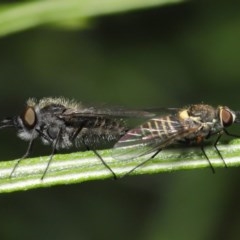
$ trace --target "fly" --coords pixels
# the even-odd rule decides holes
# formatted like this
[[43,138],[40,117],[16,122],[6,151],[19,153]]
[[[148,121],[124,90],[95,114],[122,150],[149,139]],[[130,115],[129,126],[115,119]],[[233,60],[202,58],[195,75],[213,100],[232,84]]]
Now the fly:
[[44,98],[38,101],[34,99],[29,99],[24,110],[21,115],[5,119],[0,122],[0,128],[13,127],[17,130],[18,137],[29,142],[26,153],[17,162],[10,173],[10,177],[12,177],[21,160],[28,157],[32,149],[33,143],[36,138],[40,138],[44,144],[52,146],[52,152],[49,160],[41,179],[43,179],[46,174],[52,160],[52,158],[56,151],[62,149],[68,149],[74,146],[86,150],[92,150],[105,166],[112,174],[116,178],[115,174],[113,171],[101,157],[96,150],[105,148],[109,148],[115,144],[128,130],[124,118],[152,116],[152,114],[142,111],[130,111],[118,109],[117,110],[105,109],[100,109],[92,107],[85,107],[79,103],[62,98]]
[[232,134],[227,131],[227,128],[235,123],[240,123],[238,118],[240,114],[239,112],[235,112],[225,106],[220,106],[216,108],[205,104],[194,104],[196,105],[191,105],[182,109],[170,109],[171,113],[166,115],[155,117],[142,124],[137,127],[130,130],[115,144],[113,151],[113,157],[120,160],[145,157],[142,163],[141,163],[126,174],[133,172],[137,168],[156,156],[161,150],[173,144],[183,143],[188,144],[197,144],[201,146],[201,150],[208,161],[213,173],[214,169],[207,155],[204,150],[204,141],[214,135],[218,135],[214,143],[214,147],[219,156],[223,161],[226,167],[227,166],[220,152],[217,147],[217,144],[223,134],[234,137],[239,137],[239,136]]

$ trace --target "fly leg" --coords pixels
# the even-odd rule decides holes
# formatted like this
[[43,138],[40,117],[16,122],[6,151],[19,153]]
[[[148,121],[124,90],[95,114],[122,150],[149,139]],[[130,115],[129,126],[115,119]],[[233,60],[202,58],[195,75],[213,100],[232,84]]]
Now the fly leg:
[[30,155],[32,148],[34,139],[33,136],[28,145],[28,147],[26,153],[19,159],[18,159],[11,172],[9,176],[11,179],[16,169],[22,160],[26,158]]
[[225,129],[223,129],[224,133],[228,136],[235,137],[236,138],[240,138],[240,135],[230,133]]
[[227,136],[233,137],[240,138],[240,135],[230,133],[225,129],[223,129],[223,131],[219,133],[219,134],[214,144],[214,148],[215,148],[219,156],[222,160],[226,168],[227,168],[227,165],[225,161],[217,147],[217,143],[218,143],[224,132]]
[[229,136],[233,137],[240,138],[240,136],[238,135],[229,133],[226,129],[223,129],[223,131],[219,133],[219,134],[213,146],[214,146],[215,149],[218,155],[221,159],[223,161],[224,165],[226,168],[228,167],[221,153],[217,147],[217,145],[220,139],[224,133]]
[[79,127],[73,135],[72,137],[71,135],[71,141],[74,142],[76,138],[81,131],[83,127],[82,125],[81,127]]
[[133,168],[128,172],[124,174],[121,178],[125,177],[125,176],[129,175],[138,168],[144,165],[149,161],[155,157],[158,153],[162,151],[162,147],[161,149],[159,149],[149,158],[139,164]]
[[54,155],[55,155],[56,151],[56,147],[58,142],[59,141],[62,130],[61,128],[60,128],[57,135],[56,139],[53,141],[52,146],[52,152],[50,156],[49,160],[45,169],[42,175],[41,180],[43,180],[49,168],[49,167]]
[[217,144],[222,136],[223,133],[219,133],[219,134],[214,144],[214,147],[219,157],[220,157],[224,164],[227,169],[227,165],[223,157],[222,156],[222,155],[218,149],[217,146]]
[[[216,140],[213,145],[213,146],[215,149],[219,157],[223,162],[225,167],[227,168],[227,165],[221,153],[217,147],[217,145],[224,132],[222,131],[218,133],[218,136]],[[215,170],[205,151],[204,149],[204,145],[202,144],[201,145],[201,149],[210,166],[210,169],[211,167],[213,173],[215,173]],[[212,136],[211,132],[209,132],[208,136],[205,138],[207,139]],[[203,144],[203,141],[201,141],[202,142]]]
[[227,165],[225,161],[217,147],[217,143],[218,143],[224,132],[227,136],[238,138],[240,138],[240,135],[229,133],[226,129],[222,129],[224,130],[220,133],[219,134],[219,135],[215,142],[214,147],[216,150],[219,156],[222,160],[223,161],[226,168],[227,168]]
[[100,159],[103,165],[112,173],[114,180],[117,180],[117,177],[115,173],[108,165],[103,159],[100,155],[96,150],[92,149],[92,150],[96,156]]
[[115,179],[116,181],[117,177],[115,173],[108,165],[103,159],[100,155],[95,149],[91,148],[89,148],[89,147],[86,143],[83,137],[83,143],[85,147],[88,151],[93,151],[93,152],[107,169],[112,173],[114,179]]
[[[96,156],[100,159],[102,163],[112,174],[115,180],[117,179],[117,177],[113,170],[110,168],[100,155],[96,150],[92,149],[90,149],[88,145],[86,143],[84,139],[84,136],[83,138],[83,143],[85,147],[88,151],[93,151]],[[82,124],[76,131],[73,135],[71,139],[73,142],[77,137],[79,133],[80,133],[84,126],[85,122],[82,123]]]
[[208,162],[211,169],[214,174],[215,172],[215,170],[213,166],[206,153],[204,149],[204,145],[202,143],[201,148],[201,150]]

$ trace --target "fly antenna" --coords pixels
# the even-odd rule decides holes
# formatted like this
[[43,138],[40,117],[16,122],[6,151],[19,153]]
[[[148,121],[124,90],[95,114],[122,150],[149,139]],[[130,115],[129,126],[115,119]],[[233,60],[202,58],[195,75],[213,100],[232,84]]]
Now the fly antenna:
[[0,129],[10,127],[14,127],[15,126],[13,118],[7,118],[0,121]]

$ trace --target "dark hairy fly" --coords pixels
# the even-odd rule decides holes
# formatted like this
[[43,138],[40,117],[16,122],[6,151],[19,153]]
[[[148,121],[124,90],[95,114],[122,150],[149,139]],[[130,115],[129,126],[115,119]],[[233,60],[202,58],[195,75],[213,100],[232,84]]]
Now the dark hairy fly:
[[132,173],[137,168],[156,156],[161,150],[173,144],[185,143],[186,144],[199,144],[204,155],[208,161],[213,173],[214,169],[209,159],[204,150],[204,141],[214,135],[217,135],[214,147],[226,166],[226,164],[220,152],[217,147],[217,144],[223,134],[235,137],[240,137],[239,135],[231,134],[225,129],[235,123],[240,123],[240,112],[235,112],[225,106],[220,106],[216,108],[205,104],[196,104],[180,109],[169,109],[171,113],[166,115],[161,115],[153,118],[140,125],[139,126],[128,131],[115,145],[113,151],[113,157],[120,160],[138,158],[142,157],[145,160],[126,174]]
[[109,167],[96,150],[111,147],[126,133],[128,129],[125,123],[124,118],[152,116],[148,113],[143,111],[130,111],[118,109],[117,110],[105,109],[100,109],[92,107],[85,107],[79,103],[62,98],[44,98],[38,101],[34,99],[29,99],[24,110],[21,115],[5,119],[0,122],[0,128],[12,127],[16,128],[18,137],[29,142],[27,150],[23,157],[18,160],[11,172],[10,177],[12,177],[21,160],[29,156],[33,143],[36,138],[40,138],[44,144],[51,145],[52,147],[52,152],[45,170],[42,176],[43,179],[49,167],[53,156],[57,150],[64,149],[68,149],[74,146],[82,150],[92,150],[99,159],[101,160],[105,167],[109,169],[116,179],[116,176],[112,169]]

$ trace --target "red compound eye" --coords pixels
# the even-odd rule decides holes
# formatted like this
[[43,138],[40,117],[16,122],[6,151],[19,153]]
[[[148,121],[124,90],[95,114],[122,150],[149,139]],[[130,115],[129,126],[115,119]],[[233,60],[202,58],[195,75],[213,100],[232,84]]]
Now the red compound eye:
[[234,121],[232,112],[225,108],[222,108],[220,111],[220,118],[223,126],[226,127],[227,127],[233,124],[233,120]]

